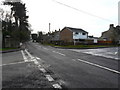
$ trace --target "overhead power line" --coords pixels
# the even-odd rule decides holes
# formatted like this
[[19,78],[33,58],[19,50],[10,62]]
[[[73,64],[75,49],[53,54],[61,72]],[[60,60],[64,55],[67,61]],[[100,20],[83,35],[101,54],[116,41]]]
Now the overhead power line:
[[90,16],[98,18],[108,22],[117,23],[117,22],[104,18],[93,14],[79,9],[69,5],[63,3],[55,0],[51,0],[59,4],[67,7],[75,10],[81,12]]

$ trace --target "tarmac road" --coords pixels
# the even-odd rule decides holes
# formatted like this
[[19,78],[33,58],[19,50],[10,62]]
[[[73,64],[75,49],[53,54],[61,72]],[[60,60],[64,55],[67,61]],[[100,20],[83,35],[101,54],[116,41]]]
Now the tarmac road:
[[[34,56],[40,58],[40,62],[38,59],[38,62],[42,63],[48,68],[53,71],[56,75],[60,77],[61,81],[61,83],[68,87],[69,88],[118,88],[118,86],[120,86],[118,82],[118,77],[120,74],[118,67],[119,58],[116,56],[115,56],[119,53],[112,48],[102,49],[94,49],[93,51],[91,50],[80,50],[60,49],[48,46],[44,46],[37,43],[34,43],[31,42],[27,43],[27,48],[30,53]],[[106,50],[112,52],[106,53],[105,52]],[[112,54],[113,55],[110,55],[108,54]],[[92,51],[92,55],[91,53]],[[102,52],[99,52],[100,51]],[[95,54],[97,55],[94,55]],[[103,55],[100,55],[101,54]]]
[[[37,88],[53,88],[51,83],[45,78],[44,73],[39,70],[37,66],[38,65],[35,65],[33,61],[29,61],[32,59],[29,59],[25,56],[23,59],[23,56],[21,52],[22,51],[14,51],[16,52],[12,52],[4,53],[2,55],[2,64],[0,64],[0,67],[2,67],[2,90],[17,90],[17,89],[21,90],[25,90]],[[26,61],[24,58],[26,57]]]

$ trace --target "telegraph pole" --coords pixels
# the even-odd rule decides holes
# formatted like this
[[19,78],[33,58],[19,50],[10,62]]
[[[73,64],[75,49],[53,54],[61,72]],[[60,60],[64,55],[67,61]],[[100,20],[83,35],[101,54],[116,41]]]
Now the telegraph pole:
[[118,3],[118,24],[120,27],[120,0]]
[[49,23],[49,34],[50,32],[50,27],[51,23]]

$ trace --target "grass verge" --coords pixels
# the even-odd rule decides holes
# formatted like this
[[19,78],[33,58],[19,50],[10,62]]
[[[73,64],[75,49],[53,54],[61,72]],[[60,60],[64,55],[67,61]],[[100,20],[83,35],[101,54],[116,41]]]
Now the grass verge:
[[0,51],[4,51],[17,49],[19,48],[0,48]]
[[45,44],[43,45],[47,45],[55,47],[68,48],[96,48],[109,47],[119,47],[120,45],[64,45],[66,46],[60,45],[49,44]]

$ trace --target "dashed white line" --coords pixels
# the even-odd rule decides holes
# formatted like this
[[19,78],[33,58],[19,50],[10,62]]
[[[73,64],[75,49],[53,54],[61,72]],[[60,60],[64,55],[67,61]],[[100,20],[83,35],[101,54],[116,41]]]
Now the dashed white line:
[[[30,61],[34,61],[34,62],[37,66],[39,69],[40,70],[44,73],[46,73],[46,70],[43,68],[42,67],[36,59],[41,60],[39,57],[33,57],[26,49],[25,51],[31,59]],[[52,75],[45,75],[49,82],[50,81],[51,82],[55,80],[50,76]],[[52,86],[55,88],[62,89],[62,87],[58,84],[53,84]],[[65,56],[65,55],[58,52],[57,53]],[[25,56],[24,57],[25,59]]]
[[35,58],[40,60],[40,58],[38,57]]
[[34,63],[37,65],[39,65],[39,62],[36,60],[34,60]]
[[39,68],[43,67],[39,64],[38,67]]
[[66,55],[59,52],[53,51],[55,53],[62,55],[62,56],[66,56]]
[[78,59],[78,61],[88,64],[94,66],[107,70],[115,73],[120,74],[120,72],[116,70],[108,68],[108,67],[103,66],[93,63],[89,62],[84,60]]
[[40,68],[38,69],[44,73],[46,73],[46,70],[44,68],[38,67]]
[[73,59],[71,60],[75,61],[77,60]]
[[119,52],[115,52],[115,55],[119,54],[117,53]]
[[53,84],[54,89],[55,88],[62,89],[62,87],[58,84]]
[[50,49],[44,48],[42,49],[48,50]]
[[50,81],[54,81],[54,79],[50,76],[52,75],[45,75],[49,82]]

